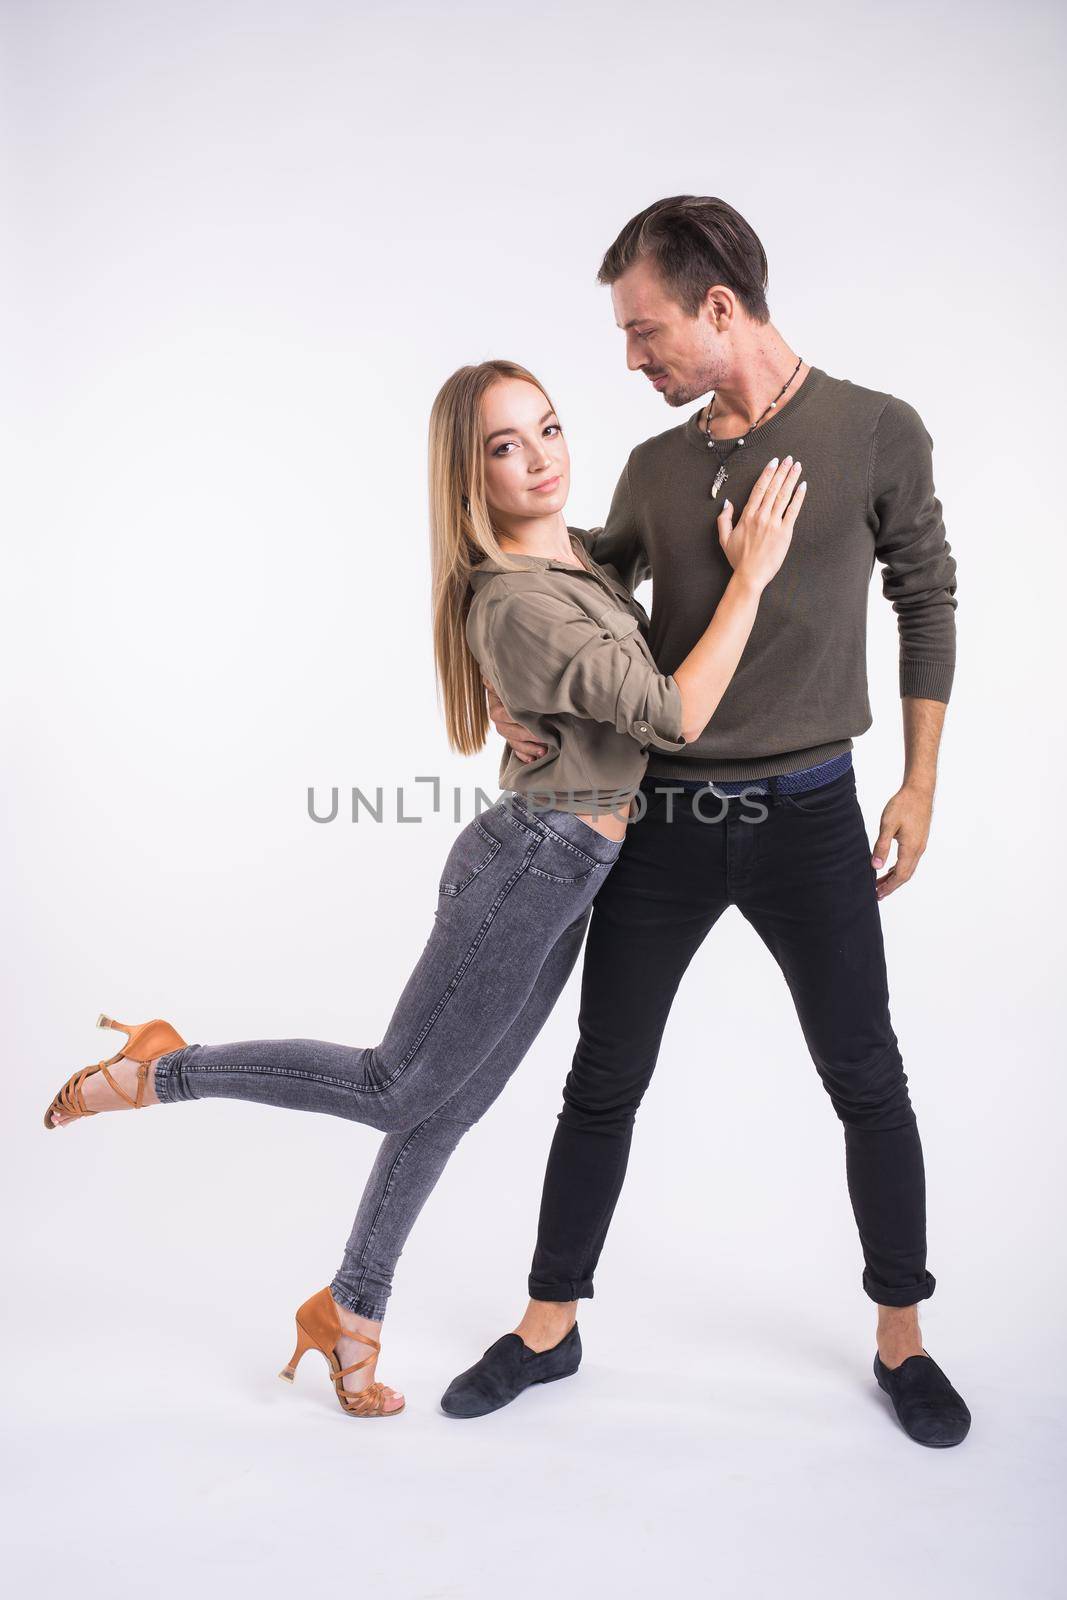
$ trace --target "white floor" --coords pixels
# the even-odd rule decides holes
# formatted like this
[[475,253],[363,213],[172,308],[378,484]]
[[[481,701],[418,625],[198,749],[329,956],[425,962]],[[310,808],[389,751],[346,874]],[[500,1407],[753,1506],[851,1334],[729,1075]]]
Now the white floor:
[[501,1414],[469,1424],[447,1420],[435,1404],[445,1381],[496,1335],[484,1304],[463,1316],[429,1300],[391,1338],[382,1374],[407,1390],[408,1410],[392,1422],[363,1423],[342,1415],[315,1355],[304,1361],[294,1390],[274,1377],[290,1350],[290,1320],[273,1287],[256,1314],[241,1311],[214,1282],[200,1298],[167,1305],[152,1271],[142,1292],[100,1276],[67,1279],[69,1316],[56,1319],[56,1286],[45,1269],[24,1273],[20,1339],[6,1356],[10,1400],[2,1499],[9,1592],[33,1596],[218,1595],[385,1594],[407,1600],[555,1595],[896,1596],[1042,1600],[1064,1592],[1056,1513],[1062,1503],[1065,1423],[1063,1384],[1051,1403],[1044,1370],[1005,1350],[994,1364],[980,1334],[927,1319],[926,1341],[966,1393],[975,1419],[969,1440],[951,1452],[917,1448],[898,1428],[870,1373],[866,1317],[835,1303],[787,1328],[775,1306],[750,1291],[727,1318],[707,1304],[684,1304],[658,1335],[651,1315],[632,1325],[609,1297],[583,1310],[587,1357],[577,1378],[530,1392]]
[[[944,1008],[928,982],[929,946],[910,922],[892,950],[929,1178],[930,1263],[938,1288],[921,1313],[925,1344],[970,1402],[975,1424],[961,1448],[927,1451],[904,1436],[872,1376],[874,1309],[859,1285],[862,1260],[846,1189],[841,1129],[805,1055],[787,993],[742,927],[705,950],[677,1002],[591,1302],[580,1309],[585,1359],[577,1377],[530,1393],[492,1418],[456,1423],[436,1409],[442,1388],[518,1316],[562,1075],[574,1045],[575,992],[566,995],[506,1094],[458,1151],[403,1251],[379,1375],[407,1391],[408,1410],[393,1420],[364,1422],[343,1415],[313,1355],[291,1389],[275,1376],[292,1351],[294,1307],[333,1275],[378,1137],[353,1123],[222,1101],[105,1118],[58,1134],[39,1127],[45,1103],[72,1065],[94,1059],[88,994],[41,1043],[27,1025],[13,1032],[0,1168],[7,1398],[0,1505],[8,1591],[37,1600],[141,1596],[299,1600],[309,1592],[358,1600],[499,1600],[715,1596],[730,1600],[1061,1600],[1067,1404],[1062,1216],[1061,1077],[1049,1022],[946,952],[968,1004]],[[369,1001],[354,1021],[328,1012],[310,1030],[299,1009],[206,1014],[195,1037],[377,1037]],[[45,976],[21,996],[26,1018],[52,1014]],[[180,961],[185,933],[161,921],[176,947],[160,959]]]
[[[942,1036],[960,1023],[931,1009],[916,1055],[937,1290],[921,1311],[925,1344],[967,1398],[975,1421],[956,1450],[923,1450],[904,1435],[872,1376],[874,1309],[859,1285],[862,1262],[845,1184],[841,1130],[797,1048],[787,1001],[770,985],[761,999],[766,1062],[735,1067],[744,1038],[723,1002],[724,1046],[713,1056],[687,1046],[687,1026],[703,1000],[698,981],[679,999],[658,1086],[643,1106],[627,1179],[590,1302],[580,1308],[585,1361],[575,1378],[535,1391],[486,1420],[455,1422],[437,1410],[443,1386],[513,1322],[521,1307],[546,1151],[574,1022],[569,1005],[551,1019],[525,1070],[457,1153],[409,1240],[399,1267],[379,1376],[406,1390],[408,1409],[395,1420],[364,1422],[341,1413],[317,1356],[306,1357],[293,1389],[275,1376],[292,1351],[294,1307],[332,1276],[378,1136],[350,1123],[222,1101],[108,1119],[51,1135],[38,1126],[56,1066],[12,1074],[0,1184],[5,1260],[1,1368],[8,1379],[0,1510],[8,1591],[37,1600],[155,1595],[296,1600],[309,1591],[359,1600],[523,1600],[533,1596],[861,1600],[1061,1600],[1067,1421],[1061,1211],[1050,1198],[1061,1121],[1005,1114],[1004,1080],[1033,1084],[1025,1039],[983,1050]],[[91,1059],[75,1028],[55,1060]],[[12,1060],[35,1060],[29,1039],[12,1047]]]

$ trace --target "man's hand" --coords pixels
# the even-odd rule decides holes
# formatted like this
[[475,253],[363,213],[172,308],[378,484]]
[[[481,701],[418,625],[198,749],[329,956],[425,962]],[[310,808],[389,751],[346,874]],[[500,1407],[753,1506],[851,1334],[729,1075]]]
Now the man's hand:
[[895,862],[876,882],[876,893],[879,900],[884,899],[912,877],[925,850],[930,832],[933,797],[933,788],[906,783],[888,802],[881,816],[879,833],[871,858],[872,866],[878,869],[886,864],[891,844],[895,839],[898,853]]
[[522,762],[528,763],[545,754],[548,748],[538,741],[528,728],[512,720],[490,681],[482,674],[482,680],[487,690],[489,716],[494,726]]

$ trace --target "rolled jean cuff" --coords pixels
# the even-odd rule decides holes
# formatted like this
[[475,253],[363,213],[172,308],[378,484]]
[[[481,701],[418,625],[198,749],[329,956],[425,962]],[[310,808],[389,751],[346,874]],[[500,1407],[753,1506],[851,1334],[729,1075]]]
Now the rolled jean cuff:
[[564,1281],[560,1280],[550,1281],[537,1279],[531,1275],[528,1281],[528,1291],[530,1299],[542,1301],[568,1302],[584,1298],[592,1298],[594,1294],[593,1282],[591,1278]]
[[352,1293],[335,1278],[330,1285],[330,1294],[336,1302],[354,1314],[379,1322],[383,1321],[386,1313],[386,1302],[378,1303],[361,1295]]
[[862,1277],[862,1283],[865,1293],[878,1304],[893,1307],[907,1307],[933,1295],[937,1279],[928,1271],[924,1271],[924,1282],[908,1287],[892,1287],[878,1283],[865,1268]]
[[154,1070],[154,1090],[160,1102],[169,1103],[196,1098],[182,1081],[180,1074],[190,1051],[198,1049],[200,1045],[188,1045],[160,1057]]

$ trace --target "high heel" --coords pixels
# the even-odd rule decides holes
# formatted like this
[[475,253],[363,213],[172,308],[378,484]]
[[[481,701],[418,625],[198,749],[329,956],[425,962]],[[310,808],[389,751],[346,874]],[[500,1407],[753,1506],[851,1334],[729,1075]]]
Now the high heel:
[[[53,1111],[59,1110],[70,1120],[99,1114],[85,1106],[83,1087],[87,1078],[100,1071],[112,1089],[135,1110],[143,1108],[149,1065],[153,1059],[184,1047],[186,1042],[168,1022],[156,1019],[140,1025],[123,1024],[101,1013],[97,1019],[96,1026],[127,1033],[127,1043],[117,1054],[105,1061],[82,1068],[71,1076],[54,1097],[45,1114],[44,1121],[46,1129],[58,1126],[51,1121]],[[124,1058],[138,1064],[136,1096],[131,1098],[115,1081],[108,1069]]]
[[314,1347],[318,1348],[313,1337],[297,1321],[297,1344],[293,1355],[286,1366],[277,1375],[290,1383],[294,1382],[296,1369],[302,1357],[307,1350]]
[[[368,1365],[380,1351],[380,1343],[368,1336],[342,1326],[336,1304],[328,1285],[301,1305],[296,1312],[297,1337],[295,1350],[287,1365],[279,1372],[278,1377],[292,1384],[297,1366],[308,1349],[317,1349],[327,1358],[339,1404],[347,1414],[362,1417],[397,1416],[404,1408],[405,1402],[390,1410],[384,1409],[388,1398],[385,1385],[377,1380],[359,1391],[349,1392],[343,1386],[343,1377]],[[336,1352],[337,1341],[343,1337],[348,1337],[371,1347],[373,1353],[353,1365],[341,1368]]]

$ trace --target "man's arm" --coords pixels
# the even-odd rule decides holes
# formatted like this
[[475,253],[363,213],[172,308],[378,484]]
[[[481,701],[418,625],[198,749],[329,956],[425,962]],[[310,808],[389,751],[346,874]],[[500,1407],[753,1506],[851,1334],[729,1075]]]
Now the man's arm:
[[583,541],[589,553],[598,564],[610,569],[632,591],[652,574],[640,529],[634,514],[630,484],[628,459],[616,486],[604,527],[589,530]]
[[879,825],[879,833],[872,855],[872,865],[879,870],[885,865],[893,839],[898,843],[895,863],[876,882],[876,894],[881,900],[911,878],[926,847],[930,833],[938,754],[946,710],[946,702],[909,696],[902,699],[905,762],[904,779],[901,787],[884,808]]
[[492,683],[483,672],[482,681],[486,686],[489,717],[497,731],[522,763],[527,764],[543,756],[548,749],[525,726],[512,720]]
[[893,840],[897,843],[896,861],[877,881],[876,892],[881,900],[911,878],[927,845],[930,831],[939,747],[954,675],[956,652],[956,564],[945,536],[941,505],[934,492],[931,439],[915,409],[895,397],[888,400],[876,424],[868,473],[869,509],[875,529],[876,556],[883,564],[883,590],[897,614],[900,645],[899,676],[904,738],[904,773],[902,785],[883,810],[871,864],[878,870],[885,866]]

